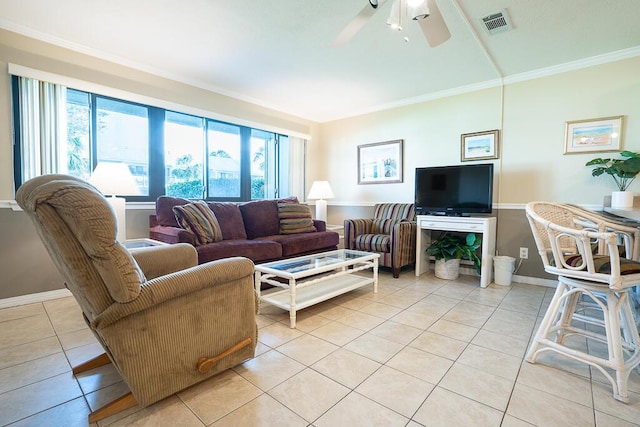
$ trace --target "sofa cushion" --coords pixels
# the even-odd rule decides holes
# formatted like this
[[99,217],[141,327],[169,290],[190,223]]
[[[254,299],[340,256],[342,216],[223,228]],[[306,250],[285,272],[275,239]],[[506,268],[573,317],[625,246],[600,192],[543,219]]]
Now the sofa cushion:
[[279,229],[281,234],[293,234],[315,232],[316,230],[309,207],[305,204],[285,203],[278,203]]
[[208,205],[215,215],[222,230],[223,240],[243,239],[247,239],[242,215],[238,206],[236,203],[228,202],[209,202]]
[[298,204],[299,202],[298,198],[296,196],[292,196],[290,197],[289,197],[277,199],[276,200],[277,203],[283,203],[294,204]]
[[187,199],[167,196],[159,196],[156,201],[156,218],[158,225],[176,227],[180,227],[173,211],[173,207],[191,203],[191,201]]
[[198,255],[198,263],[202,264],[207,262],[232,256],[243,256],[248,258],[255,262],[263,262],[278,259],[282,257],[282,246],[276,242],[267,240],[247,240],[239,239],[237,240],[223,240],[218,242],[196,247]]
[[279,234],[280,230],[277,203],[298,203],[297,197],[288,197],[290,198],[251,201],[240,204],[239,207],[243,218],[246,234],[248,239],[253,239],[261,237]]
[[336,249],[340,238],[338,233],[331,231],[324,231],[322,232],[308,233],[284,235],[282,234],[262,237],[254,241],[265,241],[267,240],[276,242],[280,244],[282,248],[282,257],[290,257],[312,252],[317,252],[321,250],[329,250]]
[[248,239],[253,239],[265,236],[279,234],[279,222],[277,208],[277,202],[274,200],[260,200],[258,201],[253,201],[240,204],[239,207],[242,215],[246,233]]
[[172,210],[174,211],[178,224],[183,228],[189,230],[195,234],[195,245],[198,246],[222,240],[222,231],[215,215],[205,201],[199,201],[192,203],[180,206],[174,206]]

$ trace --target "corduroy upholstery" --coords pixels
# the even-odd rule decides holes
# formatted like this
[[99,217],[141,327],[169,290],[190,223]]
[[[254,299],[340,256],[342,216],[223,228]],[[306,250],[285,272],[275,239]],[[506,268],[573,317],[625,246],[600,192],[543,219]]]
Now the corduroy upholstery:
[[[104,197],[91,185],[74,177],[62,175],[48,175],[32,179],[18,189],[16,200],[33,221],[44,244],[82,310],[85,320],[140,405],[147,406],[253,357],[257,338],[255,293],[253,287],[253,262],[245,258],[230,258],[199,265],[195,248],[188,244],[159,246],[129,251],[116,240],[116,224],[113,210]],[[209,372],[201,373],[196,369],[200,359],[218,355],[247,338],[252,339],[250,344],[223,358]]]
[[413,204],[399,203],[385,203],[374,205],[374,218],[358,219],[348,219],[344,221],[344,236],[345,248],[380,253],[379,265],[391,268],[395,279],[399,277],[400,269],[404,266],[415,263],[416,255],[416,224],[415,209]]

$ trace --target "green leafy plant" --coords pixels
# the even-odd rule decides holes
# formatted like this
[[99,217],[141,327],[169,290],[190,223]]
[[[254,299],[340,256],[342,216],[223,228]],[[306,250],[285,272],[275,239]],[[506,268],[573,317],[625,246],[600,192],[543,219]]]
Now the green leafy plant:
[[432,242],[430,246],[426,249],[426,253],[433,256],[437,260],[465,259],[473,262],[476,272],[480,273],[481,269],[481,260],[477,254],[477,250],[481,245],[482,241],[481,237],[477,236],[473,233],[469,233],[465,236],[457,234],[443,233],[440,237]]
[[594,159],[586,163],[586,166],[596,166],[592,171],[592,176],[596,177],[604,174],[608,174],[612,177],[620,191],[626,191],[637,175],[640,171],[640,153],[627,151],[620,152],[621,159],[599,158]]

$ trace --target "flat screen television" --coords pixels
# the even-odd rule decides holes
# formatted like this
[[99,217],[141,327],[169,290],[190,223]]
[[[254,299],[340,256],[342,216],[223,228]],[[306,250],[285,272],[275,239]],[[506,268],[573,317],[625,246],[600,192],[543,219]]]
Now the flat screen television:
[[416,168],[415,177],[415,206],[417,215],[440,215],[467,216],[473,214],[483,214],[492,213],[493,174],[493,164],[474,164]]

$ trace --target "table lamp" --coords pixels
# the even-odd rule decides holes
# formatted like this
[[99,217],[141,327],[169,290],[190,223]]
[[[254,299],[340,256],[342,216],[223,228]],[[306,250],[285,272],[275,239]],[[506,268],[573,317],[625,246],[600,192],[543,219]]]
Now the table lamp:
[[126,241],[126,199],[121,197],[116,197],[116,195],[138,195],[138,188],[136,182],[127,165],[123,163],[99,162],[91,175],[89,182],[101,192],[111,204],[115,212],[117,221],[117,240],[122,243]]
[[316,214],[315,218],[326,222],[327,218],[327,201],[324,199],[329,199],[334,197],[334,195],[328,182],[329,181],[314,181],[308,195],[308,199],[317,199],[315,203],[316,205]]

